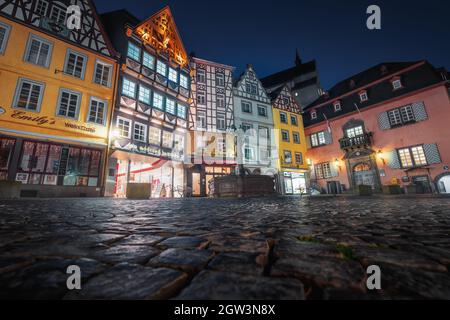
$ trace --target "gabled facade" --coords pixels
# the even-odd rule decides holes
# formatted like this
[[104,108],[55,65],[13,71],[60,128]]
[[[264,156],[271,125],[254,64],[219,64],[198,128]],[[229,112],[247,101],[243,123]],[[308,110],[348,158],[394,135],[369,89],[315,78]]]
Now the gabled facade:
[[76,196],[101,196],[107,155],[108,138],[117,70],[116,53],[109,41],[91,0],[66,1],[38,0],[32,1],[0,0],[0,84],[2,91],[0,99],[0,180],[21,182],[22,196],[39,197]]
[[236,164],[236,159],[234,131],[235,127],[232,74],[234,67],[198,58],[192,56],[190,65],[192,72],[192,101],[189,111],[190,144],[188,148],[190,162],[186,167],[188,189],[192,191],[192,196],[207,196],[209,192],[209,182],[215,177],[229,174],[233,171]]
[[238,131],[245,133],[242,145],[238,144],[238,149],[239,161],[249,173],[275,176],[277,173],[277,166],[278,152],[275,140],[274,122],[271,101],[264,88],[258,78],[252,66],[248,65],[246,69],[242,74],[235,82],[233,93],[234,99],[234,106],[235,126]]
[[276,142],[278,147],[278,190],[280,194],[285,194],[289,195],[306,193],[309,179],[308,174],[308,167],[305,156],[306,154],[306,141],[304,131],[302,114],[301,109],[292,94],[288,86],[284,87],[271,93],[270,95],[272,102]]
[[185,146],[188,127],[188,115],[190,92],[190,69],[185,50],[169,7],[165,7],[144,21],[140,21],[124,10],[109,13],[102,16],[111,39],[122,57],[112,129],[112,151],[109,164],[108,196],[127,197],[127,188],[132,184],[142,186],[144,193],[151,191],[151,197],[174,197],[181,196],[185,186],[184,175]]
[[408,193],[450,193],[450,151],[448,140],[450,133],[448,122],[450,107],[447,72],[435,68],[426,61],[382,63],[338,83],[306,110],[304,115],[305,129],[309,146],[307,156],[310,162],[314,187],[324,193],[357,192],[361,185],[368,186],[375,192],[390,192],[390,190],[401,190]]

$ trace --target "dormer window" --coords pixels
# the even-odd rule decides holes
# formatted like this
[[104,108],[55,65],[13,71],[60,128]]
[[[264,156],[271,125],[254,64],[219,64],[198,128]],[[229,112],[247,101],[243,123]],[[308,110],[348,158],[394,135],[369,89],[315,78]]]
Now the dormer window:
[[312,120],[317,119],[317,112],[316,111],[312,111],[311,114],[311,118]]
[[341,103],[340,101],[336,101],[335,103],[334,101],[334,111],[337,112],[341,111],[342,109]]
[[366,91],[362,91],[359,93],[360,101],[360,102],[364,102],[368,101],[368,96]]
[[401,89],[403,86],[401,80],[402,79],[396,78],[392,80],[392,85],[394,90]]

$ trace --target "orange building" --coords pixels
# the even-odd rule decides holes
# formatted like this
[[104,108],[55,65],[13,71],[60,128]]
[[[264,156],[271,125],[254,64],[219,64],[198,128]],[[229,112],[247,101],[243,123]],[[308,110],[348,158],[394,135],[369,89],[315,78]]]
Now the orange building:
[[[383,63],[339,83],[306,109],[304,117],[306,134],[309,147],[307,155],[312,174],[313,184],[319,191],[330,193],[339,193],[347,191],[356,191],[360,185],[370,186],[375,192],[394,190],[410,193],[450,193],[450,145],[448,141],[450,134],[449,118],[450,114],[449,83],[447,70],[438,69],[425,61],[401,63]],[[393,189],[388,186],[401,186]]]
[[1,0],[0,5],[0,84],[2,91],[0,98],[0,180],[22,182],[22,196],[38,197],[59,196],[99,196],[102,192],[104,171],[116,76],[116,53],[110,44],[96,13],[95,8],[91,0],[78,1],[78,6],[67,7],[59,1],[35,1]]

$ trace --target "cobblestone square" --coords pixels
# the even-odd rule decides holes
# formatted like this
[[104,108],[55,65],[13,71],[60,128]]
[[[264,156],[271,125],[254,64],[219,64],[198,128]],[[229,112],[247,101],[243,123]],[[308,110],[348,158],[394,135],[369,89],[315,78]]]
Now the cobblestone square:
[[[450,262],[450,199],[442,198],[371,197],[372,198],[342,197],[304,198],[288,197],[257,199],[191,199],[138,201],[103,199],[68,199],[0,201],[0,299],[298,299],[450,299],[450,276],[448,269]],[[369,291],[366,285],[368,265],[380,265],[382,291]],[[69,265],[77,265],[81,268],[82,290],[68,291],[66,284],[68,276],[66,270]]]

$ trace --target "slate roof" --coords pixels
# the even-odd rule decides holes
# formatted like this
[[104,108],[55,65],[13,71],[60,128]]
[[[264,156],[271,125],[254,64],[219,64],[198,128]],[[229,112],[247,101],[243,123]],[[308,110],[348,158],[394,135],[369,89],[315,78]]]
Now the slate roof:
[[[329,119],[357,111],[355,106],[355,102],[360,110],[387,100],[402,96],[408,93],[442,82],[443,80],[440,72],[427,61],[417,61],[415,62],[389,62],[379,64],[360,73],[341,81],[330,89],[327,95],[322,96],[305,109],[304,123],[306,127],[325,121],[324,113],[328,120]],[[391,79],[398,72],[403,85],[403,89],[393,90]],[[361,103],[359,97],[359,91],[365,87],[369,100],[365,102]],[[335,112],[333,103],[337,100],[338,97],[341,104],[341,111]],[[313,109],[317,112],[317,119],[312,120],[308,113]],[[371,83],[385,78],[385,80],[370,86]],[[349,85],[352,79],[354,82],[354,86]]]
[[313,60],[308,62],[297,65],[291,68],[276,73],[260,79],[264,87],[269,88],[291,81],[293,78],[316,71],[316,62],[317,61]]

